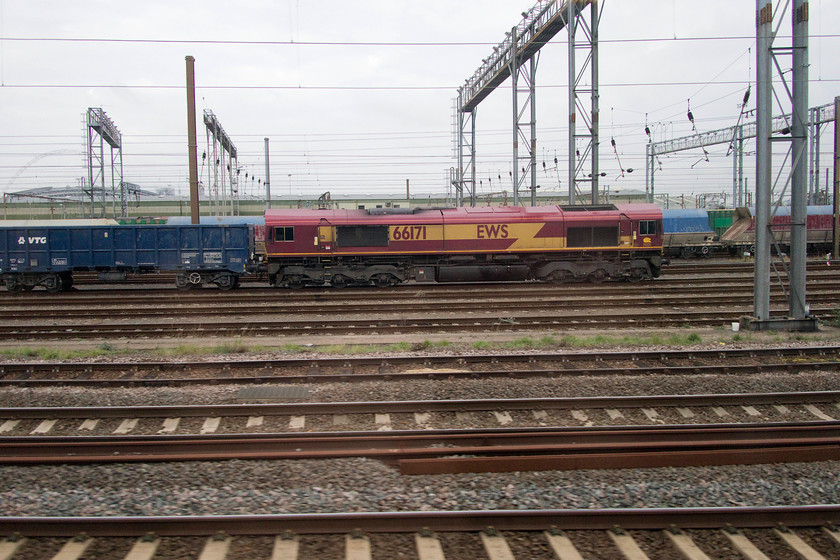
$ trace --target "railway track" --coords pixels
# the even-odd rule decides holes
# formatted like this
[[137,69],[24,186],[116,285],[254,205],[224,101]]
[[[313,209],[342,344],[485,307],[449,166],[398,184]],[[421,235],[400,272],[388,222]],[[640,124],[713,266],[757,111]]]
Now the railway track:
[[[44,519],[39,517],[0,518],[0,527],[25,535],[0,541],[0,559],[10,547],[18,547],[14,558],[52,558],[65,546],[87,547],[89,557],[126,560],[135,544],[124,540],[114,545],[104,537],[112,530],[134,538],[154,532],[136,543],[137,548],[157,547],[164,557],[200,557],[203,550],[221,560],[229,549],[235,558],[341,558],[397,558],[404,552],[422,558],[556,559],[560,547],[575,546],[590,557],[617,557],[635,546],[655,557],[676,557],[675,547],[699,548],[715,558],[725,546],[733,558],[746,538],[769,558],[806,557],[840,557],[836,505],[798,508],[736,508],[693,510],[547,510],[309,514],[276,516],[254,516]],[[341,329],[318,330],[325,317],[336,320],[343,305],[355,318],[339,325],[358,333],[500,330],[516,333],[535,314],[539,330],[595,325],[648,326],[642,319],[608,317],[592,305],[580,314],[544,313],[543,308],[575,306],[575,295],[615,309],[622,304],[609,299],[648,299],[668,309],[670,325],[693,325],[688,314],[709,306],[712,326],[738,319],[718,314],[720,306],[750,308],[751,264],[715,272],[692,265],[652,283],[585,285],[401,286],[391,290],[359,289],[282,291],[251,287],[231,293],[208,290],[180,293],[168,286],[149,289],[101,289],[88,286],[70,294],[19,294],[0,297],[2,323],[25,322],[26,309],[42,311],[49,325],[42,334],[4,333],[11,340],[62,339],[67,329],[69,338],[185,336],[179,333],[249,334],[249,325],[272,335],[349,332]],[[458,419],[485,425],[485,431],[501,433],[520,423],[582,426],[607,422],[651,425],[674,420],[691,426],[714,419],[740,422],[805,420],[814,425],[833,426],[825,417],[840,417],[840,397],[833,394],[786,403],[777,393],[754,405],[737,394],[730,402],[709,394],[709,401],[632,403],[619,400],[550,402],[531,399],[490,402],[444,401],[439,412],[425,406],[388,410],[389,403],[350,403],[292,403],[242,408],[187,409],[129,410],[104,412],[95,429],[79,429],[99,414],[93,409],[80,409],[61,419],[57,408],[0,413],[0,437],[31,438],[35,447],[81,433],[86,439],[114,431],[127,421],[138,420],[122,439],[135,442],[161,430],[174,439],[188,440],[206,428],[210,440],[229,440],[232,431],[260,432],[264,429],[248,423],[261,417],[267,430],[285,429],[297,438],[329,424],[330,435],[342,432],[341,417],[361,418],[372,431],[381,429],[429,435],[430,427],[457,426]],[[404,380],[411,379],[592,375],[747,374],[836,368],[836,347],[772,354],[631,352],[576,363],[577,358],[481,356],[402,356],[284,360],[221,360],[212,363],[4,364],[0,382],[9,386],[79,385],[150,386],[196,383],[283,383],[299,390],[318,382]],[[812,312],[828,317],[837,305],[835,271],[821,266],[808,280]],[[156,322],[172,330],[162,335],[118,326],[72,334],[87,318],[100,323]],[[393,300],[395,318],[382,317],[357,326],[359,314]],[[274,320],[227,321],[216,310],[229,306],[225,313],[283,315]],[[428,314],[427,298],[444,318],[415,326],[405,314]],[[724,296],[704,307],[698,292],[715,287]],[[285,331],[280,324],[290,309],[306,318]],[[51,422],[38,446],[30,432]],[[682,290],[695,292],[682,303],[672,296]],[[117,317],[118,308],[135,308],[133,317]],[[484,323],[473,320],[488,309],[494,316]],[[478,299],[479,312],[457,302]],[[444,556],[425,556],[422,551],[439,547]],[[776,294],[773,308],[787,308]],[[51,537],[75,537],[67,543]],[[389,416],[391,425],[377,422]],[[221,329],[211,329],[221,318]]]
[[[620,316],[610,313],[599,315],[584,311],[556,311],[537,316],[533,314],[517,315],[515,307],[507,311],[504,316],[478,317],[473,315],[430,317],[406,317],[402,316],[367,318],[320,317],[307,319],[278,318],[225,321],[209,317],[205,319],[175,319],[153,323],[131,324],[80,324],[74,321],[45,324],[40,319],[24,324],[0,324],[0,335],[14,341],[131,338],[194,338],[244,336],[267,337],[313,335],[335,335],[351,333],[356,335],[461,332],[508,332],[577,329],[598,329],[672,327],[715,327],[738,321],[745,315],[746,303],[742,309],[721,309],[716,307],[705,310],[688,309],[678,310],[650,309],[624,312]],[[834,319],[836,310],[835,305],[811,305],[811,315],[822,321]],[[770,307],[773,314],[784,315],[788,308],[775,305]],[[482,312],[483,306],[477,303],[476,312]]]
[[[670,264],[663,268],[663,276],[676,276],[700,273],[715,273],[752,272],[755,264],[751,261],[724,259],[700,258],[696,259],[672,259]],[[167,273],[154,273],[134,276],[118,284],[162,284],[172,286],[175,281],[175,275]],[[102,285],[96,273],[88,273],[80,272],[74,274],[74,285],[87,284]],[[831,268],[826,262],[825,258],[813,258],[808,260],[807,266],[809,271],[831,270]],[[267,289],[267,280],[253,279],[245,279],[245,282],[259,286],[262,281]],[[781,267],[780,263],[776,260],[776,266]]]
[[792,348],[739,348],[600,352],[596,358],[584,352],[509,354],[475,354],[403,355],[352,357],[307,356],[303,358],[253,359],[237,359],[167,362],[158,361],[144,362],[12,362],[0,364],[0,386],[36,387],[41,386],[131,387],[138,386],[178,386],[208,384],[232,384],[354,382],[446,378],[491,378],[564,377],[602,375],[676,375],[729,374],[748,375],[777,371],[835,370],[840,367],[840,346],[813,346]]
[[[101,301],[141,300],[151,297],[165,297],[187,301],[207,298],[217,301],[255,300],[260,301],[289,300],[294,301],[387,299],[395,296],[404,297],[436,297],[454,299],[472,295],[481,296],[510,294],[512,288],[524,294],[550,296],[568,292],[601,293],[658,293],[663,289],[672,291],[684,289],[687,284],[694,286],[714,286],[722,283],[737,287],[751,286],[753,279],[752,273],[740,272],[715,274],[701,269],[696,270],[696,276],[682,275],[672,277],[664,276],[650,282],[632,283],[619,282],[591,283],[576,283],[557,285],[531,282],[466,284],[404,284],[386,289],[367,287],[341,289],[331,288],[311,288],[296,290],[265,289],[252,283],[244,283],[242,288],[226,292],[211,288],[181,291],[169,286],[159,287],[152,284],[138,284],[126,289],[119,285],[91,286],[55,294],[40,291],[8,294],[0,299],[0,305],[4,306],[25,303],[47,303],[59,301],[78,301],[86,303]],[[809,270],[808,281],[815,284],[838,283],[838,269],[829,267],[815,272]],[[778,279],[774,275],[772,281],[774,285],[779,286]]]
[[[19,535],[0,542],[0,551],[24,552],[43,546],[81,553],[114,546],[110,538],[142,537],[135,542],[119,543],[110,555],[96,555],[99,559],[150,558],[159,550],[163,555],[175,548],[191,551],[190,557],[225,559],[230,551],[247,557],[283,560],[313,557],[378,558],[397,558],[401,551],[410,551],[422,560],[487,557],[491,560],[518,558],[542,560],[583,558],[580,551],[600,557],[646,558],[645,552],[667,550],[671,554],[690,559],[708,558],[703,551],[716,556],[723,549],[750,559],[799,557],[814,560],[830,559],[840,543],[840,506],[808,506],[800,507],[762,507],[583,510],[478,510],[451,512],[371,512],[367,513],[231,516],[28,518],[1,517],[0,525]],[[74,537],[68,541],[50,541],[42,537]]]
[[[213,290],[182,292],[175,290],[85,290],[64,294],[22,294],[0,299],[0,336],[17,341],[40,339],[179,338],[242,336],[270,337],[345,334],[349,332],[357,335],[479,331],[506,332],[560,329],[633,328],[688,326],[718,326],[739,320],[751,308],[753,295],[750,275],[738,273],[721,275],[678,276],[641,284],[567,285],[559,286],[536,284],[450,285],[406,285],[387,290],[369,289],[287,291],[248,289],[232,292]],[[821,320],[832,320],[840,303],[840,282],[834,269],[825,267],[809,276],[809,300],[812,314]],[[776,285],[771,296],[772,313],[784,315],[787,306],[785,293]],[[516,288],[516,306],[511,303],[511,289]]]
[[350,416],[371,431],[433,429],[435,425],[480,427],[486,429],[517,425],[525,427],[542,426],[582,426],[628,424],[634,414],[639,422],[649,425],[679,419],[684,423],[714,423],[735,419],[743,423],[788,421],[792,418],[833,422],[840,413],[840,392],[834,391],[811,392],[547,398],[400,401],[263,403],[195,405],[101,407],[37,407],[0,409],[0,436],[46,438],[58,431],[65,435],[94,434],[102,435],[157,434],[212,434],[223,430],[236,434],[250,432],[270,433],[285,427],[288,432],[341,430],[350,423]]
[[485,472],[518,472],[546,470],[609,469],[826,461],[840,459],[840,421],[778,424],[722,424],[716,425],[589,428],[571,428],[403,431],[384,434],[365,432],[275,434],[267,435],[140,436],[3,438],[0,442],[0,464],[147,462],[152,461],[214,461],[236,459],[286,460],[361,457],[379,460],[396,466],[403,475]]
[[[274,314],[293,314],[374,313],[382,311],[382,299],[355,303],[339,300],[328,302],[294,302],[272,299],[259,302],[245,303],[234,300],[222,306],[212,305],[208,307],[204,299],[191,302],[179,301],[164,305],[160,302],[150,301],[133,303],[125,300],[111,303],[101,299],[89,308],[83,308],[80,301],[74,301],[72,308],[65,302],[40,306],[39,316],[47,320],[74,319],[90,320],[129,316],[133,319],[179,317],[248,316]],[[517,301],[516,311],[542,311],[549,308],[623,309],[644,306],[667,307],[692,305],[703,306],[739,306],[747,308],[753,296],[750,286],[722,286],[718,284],[705,289],[697,287],[690,293],[614,293],[608,298],[581,299],[581,295],[538,295]],[[471,300],[444,298],[445,304],[437,298],[423,298],[419,301],[413,297],[388,299],[386,309],[388,313],[439,313],[443,304],[447,312],[488,313],[510,310],[509,296],[500,296],[500,299],[478,299]],[[815,284],[809,294],[809,302],[813,305],[837,305],[840,301],[840,283],[834,284]],[[0,320],[7,321],[31,320],[32,308],[24,306],[14,308],[7,306],[0,309]],[[787,303],[785,293],[771,293],[770,303],[779,306]]]

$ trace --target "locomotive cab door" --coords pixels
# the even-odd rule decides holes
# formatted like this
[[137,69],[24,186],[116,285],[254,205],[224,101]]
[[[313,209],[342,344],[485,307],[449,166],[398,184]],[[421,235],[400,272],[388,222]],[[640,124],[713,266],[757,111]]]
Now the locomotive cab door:
[[637,231],[632,220],[626,215],[622,213],[619,220],[619,228],[620,232],[619,237],[619,247],[622,249],[628,249],[633,247],[636,245]]
[[652,219],[642,219],[633,222],[632,246],[635,248],[650,248],[661,244],[660,231],[661,227],[657,221]]
[[335,231],[333,227],[326,218],[322,218],[319,223],[317,230],[318,234],[315,240],[315,243],[321,252],[332,252],[335,245]]

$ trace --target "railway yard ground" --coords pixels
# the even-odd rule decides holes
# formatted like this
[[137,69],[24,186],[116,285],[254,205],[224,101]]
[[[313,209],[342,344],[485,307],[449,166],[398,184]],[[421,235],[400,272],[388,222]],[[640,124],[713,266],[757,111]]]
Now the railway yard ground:
[[[280,291],[250,287],[224,293],[211,289],[182,292],[155,284],[102,288],[82,283],[70,294],[0,294],[4,333],[0,341],[0,559],[206,560],[281,559],[539,560],[792,559],[840,558],[840,328],[832,325],[840,302],[840,270],[809,262],[809,300],[821,323],[819,333],[733,331],[732,323],[752,308],[749,262],[691,261],[673,266],[657,281],[636,284],[400,286],[390,290],[370,289]],[[773,309],[784,310],[782,289],[774,287]]]

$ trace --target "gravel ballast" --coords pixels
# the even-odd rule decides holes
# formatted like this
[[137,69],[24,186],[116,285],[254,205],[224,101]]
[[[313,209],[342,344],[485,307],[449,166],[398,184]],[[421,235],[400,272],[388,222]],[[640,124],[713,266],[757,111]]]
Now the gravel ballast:
[[405,476],[373,459],[343,459],[318,461],[241,461],[81,466],[9,466],[0,468],[0,513],[4,516],[76,516],[225,515],[386,511],[487,510],[710,507],[798,505],[840,503],[840,462],[689,468],[673,468],[415,476]]
[[[0,466],[0,516],[239,515],[336,512],[501,509],[561,509],[705,507],[797,505],[840,503],[840,462],[714,467],[406,476],[378,461],[360,458],[318,461],[243,461],[85,465]],[[809,371],[791,374],[650,376],[593,376],[569,378],[395,380],[378,382],[312,384],[307,401],[315,402],[562,397],[838,390],[837,372]],[[69,387],[0,389],[0,402],[4,407],[67,406],[135,406],[244,403],[236,397],[242,387],[231,385],[170,388],[90,389]]]

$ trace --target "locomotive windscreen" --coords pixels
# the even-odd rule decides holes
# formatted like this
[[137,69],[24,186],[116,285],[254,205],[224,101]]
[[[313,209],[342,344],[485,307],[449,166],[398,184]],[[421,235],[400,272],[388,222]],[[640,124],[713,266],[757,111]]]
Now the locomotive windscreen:
[[386,225],[376,226],[337,226],[336,229],[338,246],[343,247],[387,247],[389,244],[389,227]]
[[619,237],[619,231],[618,227],[569,227],[567,230],[567,247],[614,247],[618,245]]

